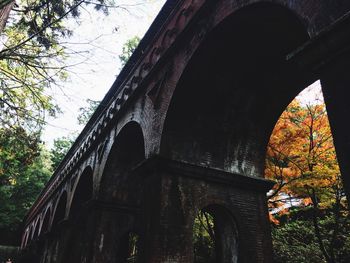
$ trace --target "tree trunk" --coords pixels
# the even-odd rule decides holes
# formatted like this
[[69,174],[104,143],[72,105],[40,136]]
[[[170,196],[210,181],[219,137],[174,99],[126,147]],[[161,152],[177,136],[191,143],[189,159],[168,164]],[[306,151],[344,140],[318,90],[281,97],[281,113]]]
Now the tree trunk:
[[10,12],[15,2],[16,1],[6,1],[9,3],[3,7],[0,6],[0,33],[1,33],[5,26]]

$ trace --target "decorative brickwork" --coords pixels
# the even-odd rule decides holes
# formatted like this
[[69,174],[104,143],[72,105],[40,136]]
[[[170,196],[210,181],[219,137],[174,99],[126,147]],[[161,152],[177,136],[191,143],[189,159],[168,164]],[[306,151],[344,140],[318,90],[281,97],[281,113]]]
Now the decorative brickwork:
[[266,146],[273,128],[280,114],[294,97],[309,84],[318,79],[322,81],[337,151],[346,189],[350,194],[349,137],[345,120],[350,112],[348,99],[350,30],[350,2],[346,0],[334,1],[318,0],[298,1],[220,0],[216,1],[194,0],[168,0],[164,7],[126,66],[28,214],[23,233],[22,248],[28,258],[45,263],[62,262],[124,262],[129,257],[126,242],[137,235],[137,262],[193,262],[192,230],[195,214],[202,209],[208,209],[217,217],[220,249],[218,260],[222,262],[271,262],[271,241],[266,202],[266,193],[273,185],[263,178]]

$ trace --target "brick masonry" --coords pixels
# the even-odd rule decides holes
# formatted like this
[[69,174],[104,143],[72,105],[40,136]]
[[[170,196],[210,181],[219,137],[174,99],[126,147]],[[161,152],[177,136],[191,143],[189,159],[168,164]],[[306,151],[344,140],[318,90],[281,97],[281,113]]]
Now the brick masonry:
[[[130,233],[139,235],[139,262],[193,262],[192,229],[195,214],[201,209],[210,209],[222,224],[222,244],[221,262],[271,262],[271,244],[265,196],[271,184],[263,179],[266,146],[275,123],[283,110],[300,91],[317,79],[321,79],[347,194],[350,188],[348,158],[350,140],[345,120],[349,114],[348,97],[348,50],[350,46],[349,16],[350,2],[346,0],[320,0],[299,1],[277,0],[266,1],[222,0],[215,1],[193,0],[169,0],[83,131],[27,215],[22,240],[22,249],[29,262],[109,262],[125,260],[125,243]],[[233,244],[234,248],[224,244],[224,240]]]

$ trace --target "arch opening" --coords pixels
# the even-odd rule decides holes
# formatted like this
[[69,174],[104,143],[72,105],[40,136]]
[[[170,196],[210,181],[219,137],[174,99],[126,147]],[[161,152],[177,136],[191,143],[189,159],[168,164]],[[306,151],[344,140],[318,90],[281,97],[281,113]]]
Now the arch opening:
[[233,172],[254,176],[263,176],[265,149],[274,120],[290,100],[299,92],[295,83],[305,85],[305,79],[301,77],[299,73],[288,65],[285,58],[287,54],[308,40],[308,35],[304,27],[296,16],[291,12],[283,7],[271,4],[256,4],[237,12],[226,19],[214,29],[195,52],[182,75],[174,93],[169,107],[163,129],[161,149],[161,154],[174,159],[189,162],[199,165],[210,166]]
[[55,210],[54,217],[52,223],[51,230],[53,230],[57,228],[60,222],[62,222],[65,218],[66,213],[67,197],[67,193],[65,190],[61,195]]
[[[350,230],[347,226],[350,221],[345,214],[349,214],[348,203],[342,181],[333,141],[332,133],[322,93],[320,82],[317,81],[298,95],[286,108],[276,123],[271,135],[267,148],[266,158],[265,177],[276,182],[275,186],[268,194],[268,200],[274,247],[274,261],[279,262],[291,262],[295,260],[299,262],[334,262],[341,261],[345,254],[350,253],[344,246],[344,242],[350,241]],[[302,246],[304,250],[290,249],[291,246],[297,247]],[[287,248],[282,254],[281,247]]]
[[33,238],[34,241],[38,239],[39,237],[40,231],[40,227],[41,221],[39,218],[36,223],[34,231]]
[[121,238],[119,248],[117,254],[117,260],[118,262],[127,263],[134,263],[138,262],[139,254],[139,235],[135,232],[130,231],[132,232],[129,232]]
[[32,244],[34,238],[34,234],[35,230],[34,225],[31,225],[29,229],[28,234],[27,244]]
[[86,203],[87,202],[93,198],[93,174],[92,169],[91,167],[87,167],[83,172],[80,177],[76,187],[74,191],[73,197],[70,208],[70,217],[77,217]]
[[71,226],[68,230],[66,236],[69,238],[66,242],[64,250],[63,257],[66,261],[71,262],[78,261],[76,262],[84,261],[83,257],[88,251],[89,246],[87,240],[89,240],[89,224],[91,224],[90,215],[89,217],[90,208],[89,210],[87,204],[93,197],[93,173],[92,168],[89,166],[84,169],[75,186],[69,210],[69,218],[71,222]]
[[28,231],[26,233],[25,244],[25,248],[30,242],[30,229],[28,229]]
[[145,158],[144,139],[141,127],[135,122],[130,122],[121,130],[117,137],[108,157],[101,181],[99,195],[100,200],[111,202],[126,202],[129,204],[137,204],[139,201],[138,195],[140,192],[140,184],[139,179],[130,173],[133,168]]
[[47,209],[45,214],[44,217],[41,229],[41,234],[45,234],[49,231],[51,214],[51,207],[48,209]]
[[130,229],[138,229],[138,225],[139,219],[137,213],[133,210],[138,208],[141,202],[142,186],[142,177],[133,173],[133,169],[138,164],[145,159],[144,139],[142,130],[140,126],[137,122],[132,121],[125,125],[116,137],[107,159],[106,163],[100,183],[98,198],[104,204],[123,209],[127,208],[128,211],[117,213],[110,211],[102,211],[99,220],[101,233],[103,233],[105,240],[110,240],[102,253],[108,253],[110,262],[136,262],[138,253],[137,244],[138,236],[134,232],[130,232]]
[[27,230],[26,230],[23,235],[22,237],[21,248],[25,248],[27,244],[28,232]]
[[205,263],[218,262],[237,263],[239,258],[238,235],[237,227],[231,214],[224,208],[220,206],[212,205],[203,209],[196,215],[193,227],[193,243],[194,263]]

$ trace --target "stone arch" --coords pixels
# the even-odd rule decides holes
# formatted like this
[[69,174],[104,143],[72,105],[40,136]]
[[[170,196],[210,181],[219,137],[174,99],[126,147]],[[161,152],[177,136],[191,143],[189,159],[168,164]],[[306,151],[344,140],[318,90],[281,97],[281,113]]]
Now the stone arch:
[[83,261],[82,256],[88,251],[87,244],[89,229],[88,224],[90,217],[90,207],[87,207],[87,202],[91,200],[93,196],[93,171],[91,167],[87,166],[80,175],[76,178],[75,183],[72,187],[70,204],[69,209],[69,220],[70,224],[66,230],[66,242],[61,246],[62,250],[62,257],[64,261],[71,262],[79,262]]
[[33,235],[32,238],[34,240],[35,240],[39,237],[40,233],[41,221],[41,216],[39,216],[36,221],[34,225],[33,223],[34,231]]
[[35,229],[36,231],[36,226],[37,218],[36,220],[32,222],[31,226],[30,230],[31,228],[30,233],[30,239],[33,240],[34,239]]
[[52,207],[50,205],[47,209],[46,207],[45,213],[43,214],[43,218],[41,226],[40,234],[44,234],[48,232],[50,228],[50,223]]
[[[239,254],[240,256],[239,247],[239,235],[237,222],[229,209],[222,205],[215,204],[211,204],[202,208],[197,214],[196,219],[202,215],[206,214],[210,215],[212,222],[201,222],[205,224],[213,224],[209,227],[213,227],[213,239],[214,246],[213,248],[215,256],[215,262],[235,263],[239,262]],[[194,226],[193,231],[195,231],[195,227],[196,223],[194,221]],[[207,216],[205,219],[204,220],[208,220]]]
[[65,219],[66,215],[67,199],[67,191],[64,190],[60,195],[57,201],[56,207],[54,212],[51,226],[51,230],[56,228],[60,222],[61,222]]
[[189,162],[197,165],[214,167],[228,171],[253,176],[263,176],[263,171],[266,145],[275,122],[280,114],[292,98],[312,80],[308,79],[286,62],[286,56],[309,39],[306,29],[294,12],[282,6],[270,3],[258,3],[241,9],[227,17],[212,30],[201,43],[192,56],[181,76],[174,91],[167,113],[163,128],[160,151],[162,155],[172,159]]
[[92,199],[93,195],[93,171],[91,167],[87,166],[76,181],[75,185],[72,191],[69,212],[69,217],[71,217],[77,214],[81,209],[84,204],[88,201]]
[[[138,210],[140,205],[142,185],[140,176],[134,173],[133,169],[141,162],[145,159],[144,137],[141,126],[136,121],[131,121],[124,126],[117,135],[109,152],[101,179],[96,203],[100,208],[96,215],[98,224],[96,236],[103,237],[104,247],[96,251],[93,260],[96,262],[108,261],[109,262],[116,262],[123,253],[119,254],[119,245],[121,244],[124,234],[131,229],[135,229],[139,218]],[[95,248],[98,248],[99,238],[96,242]]]
[[42,229],[43,219],[44,213],[40,213],[40,215],[34,220],[32,225],[33,233],[31,236],[31,242],[30,244],[31,248],[30,248],[33,254],[34,255],[31,256],[36,257],[42,254],[44,249],[45,241],[42,234]]
[[143,160],[145,159],[145,152],[143,131],[140,125],[136,121],[131,121],[123,127],[116,137],[113,145],[109,153],[102,176],[100,184],[98,198],[101,200],[135,203],[138,198],[134,195],[139,191],[135,176],[131,176],[131,172],[134,167]]
[[140,256],[139,253],[139,246],[140,240],[139,235],[137,232],[130,230],[132,231],[128,231],[121,237],[117,251],[117,262],[138,262]]
[[22,236],[21,247],[22,249],[25,248],[26,244],[26,240],[28,235],[26,230],[25,230],[23,235]]
[[27,244],[30,244],[32,241],[34,236],[35,226],[33,222],[32,222],[29,227],[28,236]]
[[27,228],[24,235],[23,239],[23,243],[22,247],[25,248],[28,244],[30,240],[30,227],[27,227]]

